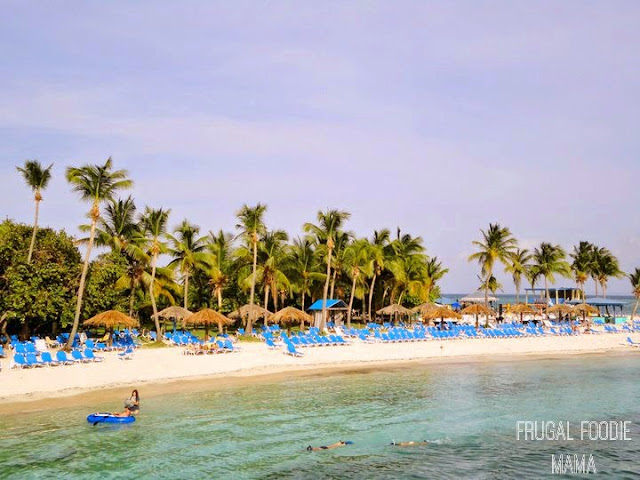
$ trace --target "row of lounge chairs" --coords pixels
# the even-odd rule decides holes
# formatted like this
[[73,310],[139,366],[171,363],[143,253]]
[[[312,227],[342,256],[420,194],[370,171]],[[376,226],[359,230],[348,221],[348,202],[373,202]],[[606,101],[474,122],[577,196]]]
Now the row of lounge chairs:
[[188,344],[186,349],[182,353],[188,355],[211,354],[230,353],[238,352],[240,349],[232,343],[228,338],[224,340],[220,340],[207,344],[203,342],[201,343],[194,343]]
[[63,365],[72,365],[78,363],[83,363],[100,362],[104,360],[104,357],[95,356],[92,350],[87,348],[82,352],[79,350],[73,350],[70,357],[63,351],[56,352],[56,356],[54,360],[51,353],[47,351],[40,353],[40,358],[34,353],[16,353],[13,358],[13,362],[11,368],[22,368],[45,367]]

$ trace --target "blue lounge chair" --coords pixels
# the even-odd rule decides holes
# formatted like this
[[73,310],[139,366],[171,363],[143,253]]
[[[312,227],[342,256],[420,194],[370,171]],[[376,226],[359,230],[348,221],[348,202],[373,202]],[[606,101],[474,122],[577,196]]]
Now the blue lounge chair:
[[53,359],[50,352],[46,351],[41,353],[41,361],[45,364],[49,366],[56,366],[60,364],[60,362],[56,360],[53,360]]
[[69,365],[74,364],[78,362],[76,359],[71,359],[67,357],[66,352],[65,352],[61,350],[56,353],[56,360],[63,364],[64,365]]
[[302,357],[303,355],[302,353],[297,351],[295,347],[292,343],[287,343],[286,346],[286,350],[282,353],[297,357]]
[[627,342],[630,346],[635,347],[636,347],[640,348],[640,343],[635,342],[630,338],[632,337],[627,337]]
[[92,361],[85,357],[84,357],[81,352],[77,350],[73,350],[71,353],[72,358],[77,361],[83,363],[88,363]]
[[234,346],[230,340],[225,340],[224,343],[224,348],[230,353],[238,352],[239,348],[234,348]]
[[100,356],[95,356],[92,350],[88,348],[86,348],[84,352],[84,357],[89,360],[93,362],[102,362],[105,358]]
[[31,368],[34,366],[29,364],[28,364],[24,355],[25,354],[15,354],[13,358],[13,363],[11,368]]
[[118,354],[118,358],[122,360],[131,360],[133,357],[134,351],[132,347],[130,347],[126,349]]
[[43,362],[37,359],[36,355],[33,353],[27,353],[26,358],[26,360],[27,364],[33,367],[43,367],[47,365]]

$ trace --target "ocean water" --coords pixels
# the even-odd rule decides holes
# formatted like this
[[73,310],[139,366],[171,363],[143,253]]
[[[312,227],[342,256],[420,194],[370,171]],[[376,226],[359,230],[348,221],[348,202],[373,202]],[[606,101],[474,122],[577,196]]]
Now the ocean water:
[[[520,478],[543,478],[551,475],[551,454],[593,455],[599,478],[640,478],[640,381],[640,351],[613,356],[583,356],[559,359],[445,364],[425,364],[296,378],[278,382],[216,388],[214,380],[208,392],[171,394],[147,398],[141,390],[142,412],[135,424],[119,426],[87,424],[86,413],[121,407],[121,398],[106,398],[104,403],[0,418],[0,478],[42,478],[232,478],[303,479]],[[570,421],[571,441],[528,441],[516,439],[517,421]],[[630,421],[629,441],[579,441],[579,421]],[[306,452],[306,445],[324,445],[340,440],[351,440],[355,444],[329,451]],[[405,448],[390,446],[390,441],[427,440],[429,445]]]

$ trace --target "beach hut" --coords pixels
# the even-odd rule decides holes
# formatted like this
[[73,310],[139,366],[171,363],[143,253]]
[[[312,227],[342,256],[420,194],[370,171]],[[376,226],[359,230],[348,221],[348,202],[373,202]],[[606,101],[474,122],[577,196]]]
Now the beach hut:
[[[630,303],[629,301],[607,298],[596,298],[587,298],[583,303],[591,306],[597,308],[599,314],[602,315],[601,308],[605,309],[606,316],[609,317],[612,323],[623,323],[627,321],[627,317],[616,317],[616,310],[619,309],[621,316],[624,306]],[[577,304],[582,303],[577,301],[567,302],[573,304]],[[608,311],[611,307],[612,312]]]
[[[483,289],[480,289],[460,299],[460,303],[485,303],[485,293]],[[489,293],[488,298],[488,302],[496,302],[498,297],[493,296]]]
[[[337,299],[327,299],[326,304],[326,309],[328,312],[328,319],[340,320],[343,314],[348,310],[348,306],[344,301]],[[318,328],[321,324],[322,318],[323,300],[316,300],[308,309],[313,317],[313,326]]]

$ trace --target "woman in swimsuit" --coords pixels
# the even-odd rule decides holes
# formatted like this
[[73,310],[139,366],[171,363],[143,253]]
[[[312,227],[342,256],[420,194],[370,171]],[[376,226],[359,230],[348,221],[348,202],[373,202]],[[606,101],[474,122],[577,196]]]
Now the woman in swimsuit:
[[348,441],[341,441],[337,442],[327,446],[313,447],[310,444],[307,448],[308,451],[316,451],[332,449],[352,444],[354,442]]
[[124,412],[119,413],[115,413],[112,415],[120,417],[125,417],[134,416],[138,414],[140,410],[140,398],[139,393],[137,389],[132,391],[130,398],[126,399],[124,404],[125,408]]

